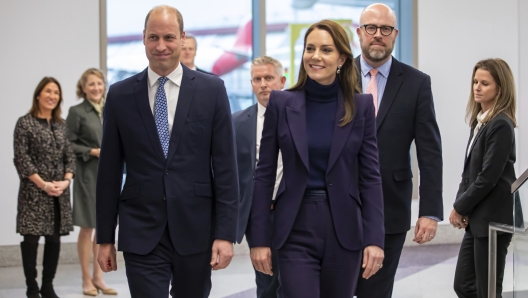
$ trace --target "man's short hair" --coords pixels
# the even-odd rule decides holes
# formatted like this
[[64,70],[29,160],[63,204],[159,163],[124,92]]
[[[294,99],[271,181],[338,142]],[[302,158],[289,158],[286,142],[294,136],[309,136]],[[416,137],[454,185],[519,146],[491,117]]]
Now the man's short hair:
[[280,61],[271,57],[267,56],[259,56],[252,61],[251,66],[251,71],[253,67],[254,66],[267,65],[269,64],[274,66],[277,73],[279,77],[283,77],[283,67]]
[[145,31],[146,29],[147,23],[152,12],[160,10],[161,11],[168,11],[172,13],[176,16],[179,26],[180,32],[180,36],[183,32],[184,26],[183,18],[180,12],[175,8],[171,6],[167,5],[158,5],[160,6],[156,6],[149,11],[145,19],[144,28]]
[[188,39],[193,39],[195,43],[195,50],[197,50],[197,41],[195,36],[194,35],[190,33],[186,33],[186,34],[185,38]]

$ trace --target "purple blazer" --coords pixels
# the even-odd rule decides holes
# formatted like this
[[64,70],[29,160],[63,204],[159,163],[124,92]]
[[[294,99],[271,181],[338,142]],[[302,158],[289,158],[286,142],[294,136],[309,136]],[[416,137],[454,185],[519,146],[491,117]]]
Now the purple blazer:
[[[279,250],[288,238],[300,207],[309,177],[308,147],[307,143],[305,89],[291,91],[272,91],[266,111],[259,160],[256,172],[249,228],[248,240],[250,247],[272,247]],[[375,115],[372,94],[355,94],[356,114],[353,121],[344,126],[338,126],[345,113],[343,94],[339,91],[336,119],[326,175],[326,183],[330,207],[337,236],[342,246],[350,250],[360,250],[369,245],[384,246],[384,223],[382,187],[379,169]],[[274,211],[270,210],[275,180],[279,148],[282,153],[285,189],[276,199]],[[271,212],[275,212],[273,223],[270,223]]]

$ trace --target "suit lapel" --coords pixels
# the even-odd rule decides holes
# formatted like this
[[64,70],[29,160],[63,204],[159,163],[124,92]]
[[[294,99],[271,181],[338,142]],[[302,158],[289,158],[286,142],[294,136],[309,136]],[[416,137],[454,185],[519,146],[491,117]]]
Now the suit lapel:
[[[469,148],[469,143],[468,144],[469,154],[466,153],[466,157],[464,165],[464,167],[471,154],[479,138],[482,134],[487,124],[483,124],[485,125],[482,125],[477,134],[471,145],[471,148]],[[472,136],[473,134],[473,130],[471,134]],[[470,140],[469,142],[471,142],[471,138]],[[467,148],[466,151],[467,153]]]
[[179,92],[177,105],[173,123],[169,146],[169,149],[167,157],[167,164],[169,164],[173,157],[175,153],[184,128],[186,119],[191,105],[195,89],[194,75],[193,71],[182,65],[183,71],[182,81]]
[[[393,57],[390,71],[379,108],[378,113],[376,119],[376,125],[377,129],[379,129],[389,110],[400,88],[403,81],[403,73],[401,67],[400,62]],[[361,90],[362,88],[362,76],[360,59],[359,55],[355,60],[356,67],[357,71],[357,82]]]
[[304,89],[294,92],[286,108],[286,115],[288,120],[288,124],[292,138],[299,155],[305,166],[308,171],[309,169],[308,150],[306,124],[306,102]]
[[255,170],[256,162],[256,132],[257,126],[258,108],[256,103],[249,111],[241,124],[244,129],[242,131],[243,137],[246,141],[248,147],[249,147],[250,151],[252,166],[252,172],[256,171]]
[[389,110],[396,96],[403,81],[403,73],[399,61],[392,57],[392,63],[390,71],[379,108],[376,120],[377,129],[379,129]]
[[165,163],[165,159],[157,131],[153,114],[149,103],[148,92],[148,78],[147,69],[145,69],[138,77],[137,81],[134,85],[134,94],[137,106],[146,128],[147,134],[150,140],[154,150],[162,162]]
[[340,125],[341,120],[344,116],[345,110],[343,95],[341,89],[339,89],[338,94],[338,105],[335,120],[336,123],[334,127],[327,168],[327,172],[328,174],[339,157],[348,139],[350,132],[352,126],[354,125],[356,117],[355,116],[353,121],[343,126]]
[[354,59],[355,60],[354,62],[356,66],[357,82],[358,86],[362,93],[363,93],[362,88],[362,76],[363,78],[361,71],[361,67],[360,58],[359,56]]

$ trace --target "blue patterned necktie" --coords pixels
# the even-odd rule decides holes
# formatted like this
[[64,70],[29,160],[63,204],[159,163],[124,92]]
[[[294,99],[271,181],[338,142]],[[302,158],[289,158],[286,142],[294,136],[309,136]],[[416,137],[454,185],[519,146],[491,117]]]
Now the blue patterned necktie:
[[158,81],[159,81],[159,85],[157,90],[155,99],[154,112],[155,122],[158,134],[164,154],[165,158],[167,158],[170,138],[169,129],[168,119],[167,102],[166,94],[164,89],[164,85],[168,79],[167,77],[160,77]]

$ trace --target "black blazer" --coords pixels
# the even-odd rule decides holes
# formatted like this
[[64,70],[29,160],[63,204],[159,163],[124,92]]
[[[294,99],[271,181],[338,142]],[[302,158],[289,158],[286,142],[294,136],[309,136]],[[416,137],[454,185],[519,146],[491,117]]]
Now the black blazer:
[[[513,225],[513,194],[511,194],[511,185],[516,180],[514,166],[516,160],[515,149],[515,135],[513,122],[505,114],[501,113],[491,120],[479,130],[470,151],[465,160],[461,181],[454,205],[454,209],[460,214],[469,216],[469,224],[467,228],[471,230],[472,234],[477,237],[487,237],[489,222],[494,222]],[[473,129],[471,129],[468,145],[473,136]]]
[[[98,243],[114,243],[116,221],[119,216],[119,250],[143,255],[149,253],[158,243],[167,226],[175,249],[181,256],[210,251],[213,239],[221,239],[234,242],[236,238],[238,184],[234,143],[234,136],[228,99],[223,81],[217,77],[193,71],[183,65],[183,75],[171,135],[167,158],[165,158],[158,135],[148,96],[147,70],[110,86],[104,112],[103,136],[97,182],[96,199],[97,233]],[[126,182],[121,192],[121,184],[124,161],[127,168]]]
[[[256,164],[256,133],[258,106],[255,104],[243,110],[239,111],[233,114],[232,118],[235,132],[237,153],[237,160],[239,185],[240,189],[239,202],[238,222],[237,229],[237,242],[240,243],[244,235],[248,232],[247,227],[252,203],[252,199],[254,184],[254,179]],[[277,192],[277,196],[284,191],[284,184],[282,181]]]
[[[393,58],[392,64],[376,120],[380,168],[382,179],[385,213],[385,230],[387,234],[403,233],[409,230],[411,223],[412,177],[410,153],[411,145],[414,139],[416,144],[419,169],[420,173],[420,203],[419,216],[433,216],[443,220],[442,183],[442,151],[440,134],[436,119],[432,94],[430,77],[426,74]],[[355,60],[358,71],[361,69],[360,59],[358,56]],[[359,86],[361,87],[362,75],[358,73]]]

